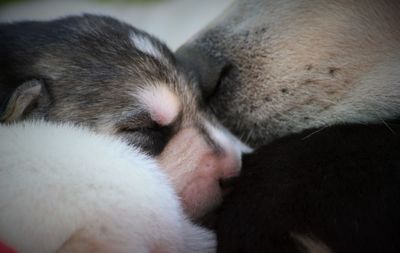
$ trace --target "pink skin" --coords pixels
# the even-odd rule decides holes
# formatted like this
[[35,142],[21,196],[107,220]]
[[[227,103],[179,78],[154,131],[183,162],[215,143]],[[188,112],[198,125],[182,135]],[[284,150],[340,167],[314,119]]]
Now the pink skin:
[[239,176],[241,164],[240,153],[235,151],[233,141],[229,147],[227,142],[223,143],[218,143],[221,147],[222,152],[214,149],[195,128],[191,127],[182,130],[172,138],[164,150],[158,158],[159,161],[169,176],[176,191],[182,200],[183,206],[187,214],[193,218],[198,218],[210,211],[222,201],[222,193],[219,182],[222,179]]
[[[232,177],[238,176],[241,165],[241,153],[243,151],[243,145],[221,126],[216,127],[204,118],[199,120],[204,124],[205,130],[215,144],[219,146],[218,150],[204,139],[207,138],[195,128],[190,120],[185,123],[186,127],[179,131],[169,142],[162,153],[158,157],[161,167],[165,169],[171,180],[172,184],[182,201],[183,206],[187,214],[193,218],[198,218],[205,214],[222,201],[222,192],[219,184],[220,180]],[[160,85],[141,90],[138,97],[151,114],[152,119],[160,125],[165,126],[171,124],[177,117],[182,110],[182,103],[179,96],[175,95],[167,86],[160,84]]]

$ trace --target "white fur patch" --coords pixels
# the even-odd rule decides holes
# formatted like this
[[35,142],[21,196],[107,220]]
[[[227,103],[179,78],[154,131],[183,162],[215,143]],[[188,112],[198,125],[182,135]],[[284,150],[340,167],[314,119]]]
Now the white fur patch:
[[207,121],[206,120],[205,125],[205,126],[212,139],[222,147],[225,149],[232,150],[239,156],[243,153],[250,153],[254,150],[242,142],[236,137],[227,129],[221,125],[218,125],[218,127],[212,125]]
[[88,130],[70,125],[54,124],[42,122],[26,122],[8,126],[0,125],[0,225],[0,237],[3,242],[21,253],[46,253],[55,252],[75,233],[83,230],[84,236],[92,242],[101,242],[107,247],[104,252],[126,253],[131,252],[151,252],[155,249],[165,252],[213,252],[214,244],[213,234],[189,222],[183,214],[178,199],[164,174],[152,159],[112,137],[97,134]]
[[159,86],[147,87],[142,90],[136,95],[141,102],[146,108],[149,112],[153,120],[159,124],[164,126],[169,124],[173,122],[176,118],[180,112],[181,108],[181,104],[179,98],[169,89],[164,85],[157,85]]
[[136,48],[144,53],[154,57],[161,60],[163,57],[162,58],[162,54],[159,50],[153,43],[153,41],[149,38],[145,36],[133,33],[130,34],[130,39],[131,39]]

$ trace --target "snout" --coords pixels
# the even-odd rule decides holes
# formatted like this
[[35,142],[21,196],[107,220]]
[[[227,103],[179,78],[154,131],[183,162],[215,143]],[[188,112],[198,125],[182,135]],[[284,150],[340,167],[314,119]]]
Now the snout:
[[243,153],[251,152],[251,149],[241,142],[226,129],[222,126],[215,126],[207,125],[208,132],[209,132],[211,137],[216,143],[220,148],[222,154],[219,160],[220,164],[220,168],[221,174],[218,181],[219,182],[219,186],[223,194],[230,192],[238,181],[242,164],[241,157]]
[[186,185],[181,189],[181,194],[184,208],[189,215],[194,218],[199,218],[209,212],[221,203],[223,196],[232,188],[233,179],[238,177],[240,173],[241,163],[240,156],[220,153],[209,149],[204,154],[198,153],[200,160],[193,171],[188,175]]
[[229,190],[234,180],[232,180],[240,175],[242,146],[237,144],[229,133],[216,127],[210,125],[206,125],[206,131],[209,136],[206,136],[195,128],[188,128],[180,131],[173,137],[158,158],[162,168],[166,171],[170,178],[177,193],[181,198],[183,206],[187,213],[193,218],[198,218],[204,215],[218,205],[222,200],[223,193]]

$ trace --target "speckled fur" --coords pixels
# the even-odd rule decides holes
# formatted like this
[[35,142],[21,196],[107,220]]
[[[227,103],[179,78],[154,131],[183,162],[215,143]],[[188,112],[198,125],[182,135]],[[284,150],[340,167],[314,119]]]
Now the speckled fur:
[[[346,122],[380,122],[399,115],[400,107],[400,21],[400,2],[391,0],[332,1],[302,0],[238,0],[205,29],[178,50],[178,55],[190,54],[186,60],[189,65],[201,59],[198,55],[208,55],[215,62],[222,62],[223,75],[212,79],[216,88],[208,100],[216,114],[224,124],[244,140],[255,146],[265,144],[278,137],[313,127],[321,127]],[[199,71],[203,71],[208,62],[202,62]],[[207,74],[199,73],[203,80],[208,80]],[[191,58],[190,53],[197,51]],[[211,86],[208,82],[202,86]],[[212,76],[214,70],[209,70]]]

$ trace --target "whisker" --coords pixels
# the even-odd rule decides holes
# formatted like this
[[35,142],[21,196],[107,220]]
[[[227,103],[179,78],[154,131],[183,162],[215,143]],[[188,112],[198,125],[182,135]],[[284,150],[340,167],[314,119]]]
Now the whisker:
[[311,137],[311,136],[320,132],[329,127],[327,126],[323,126],[325,127],[321,127],[321,128],[317,130],[302,138],[301,140],[305,140]]
[[380,117],[378,115],[378,117],[385,126],[388,130],[389,128],[389,131],[393,133],[394,135],[398,135],[397,134],[390,126],[387,122]]

